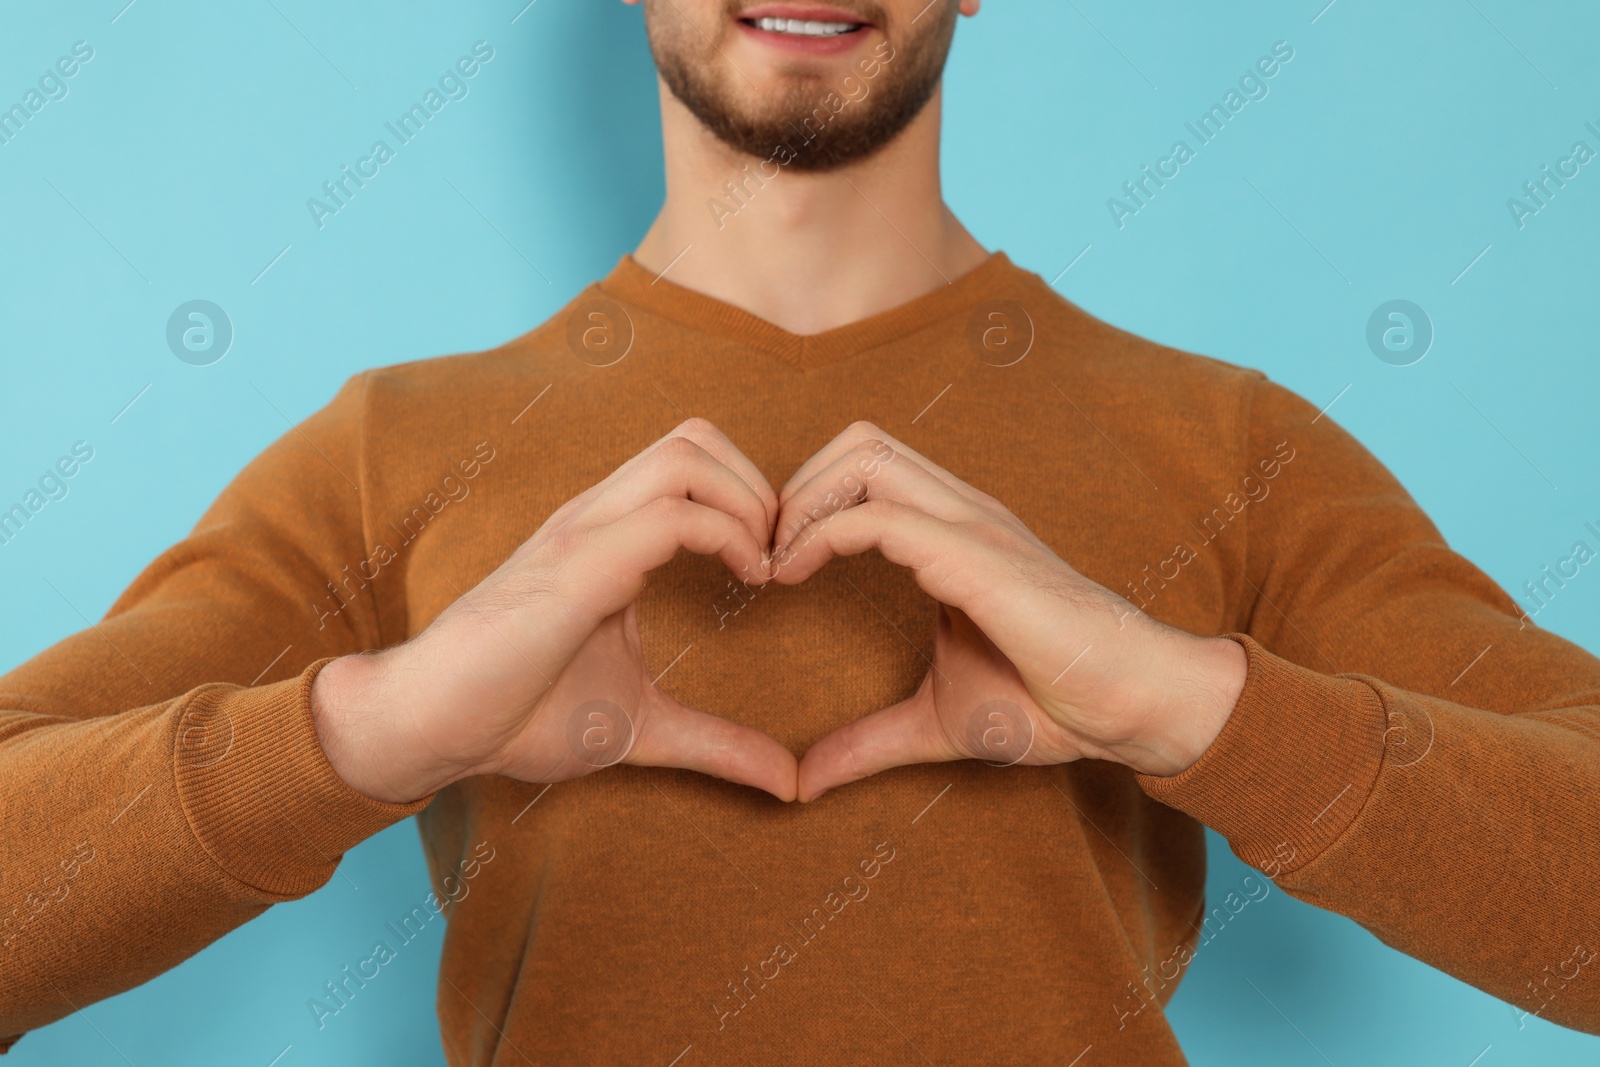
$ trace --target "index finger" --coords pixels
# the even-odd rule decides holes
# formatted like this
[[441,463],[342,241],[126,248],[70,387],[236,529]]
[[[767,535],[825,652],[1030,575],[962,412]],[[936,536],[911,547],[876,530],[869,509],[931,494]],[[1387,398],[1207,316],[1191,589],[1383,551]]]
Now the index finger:
[[983,503],[992,499],[871,422],[859,419],[836,436],[802,464],[779,491],[777,499],[780,509],[797,492],[820,473],[853,450],[868,442],[881,441],[886,449],[876,458],[882,463],[890,463],[898,456],[902,456],[921,466],[952,489],[976,503]]
[[695,417],[686,420],[674,430],[673,434],[687,437],[713,455],[749,485],[760,499],[766,512],[769,531],[776,519],[779,508],[778,499],[770,483],[757,467],[722,430],[705,418]]
[[678,437],[698,446],[724,466],[755,495],[764,514],[766,528],[769,535],[778,514],[778,501],[770,483],[757,467],[733,442],[727,435],[707,419],[699,416],[686,419],[670,431],[624,462],[600,482],[580,496],[579,501],[592,500],[603,495],[618,482],[627,478],[657,454],[665,443]]

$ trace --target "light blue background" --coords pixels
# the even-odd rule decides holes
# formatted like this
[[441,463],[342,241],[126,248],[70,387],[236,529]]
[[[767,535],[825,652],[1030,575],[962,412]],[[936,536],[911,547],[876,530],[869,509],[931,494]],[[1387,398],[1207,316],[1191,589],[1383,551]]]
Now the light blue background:
[[[102,1],[8,4],[0,12],[0,106],[10,106],[77,39],[96,55],[0,154],[0,499],[19,497],[73,440],[88,439],[97,456],[0,556],[0,664],[15,664],[102,613],[145,563],[178,538],[246,461],[363,367],[495,345],[535,326],[637,242],[662,196],[654,83],[638,11],[607,0],[417,3]],[[1002,248],[1093,314],[1163,342],[1260,368],[1330,411],[1396,471],[1457,547],[1513,591],[1564,554],[1600,512],[1597,340],[1600,162],[1592,163],[1519,231],[1505,201],[1600,125],[1600,9],[1574,0],[1527,5],[1508,0],[1164,3],[994,1],[960,29],[947,80],[946,184],[952,205],[986,246]],[[259,1065],[441,1063],[431,997],[439,949],[436,925],[320,1033],[305,1000],[428,891],[414,825],[406,822],[354,849],[326,889],[273,911],[162,978],[23,1039],[14,1064]],[[1306,1063],[1500,1065],[1600,1062],[1600,1041],[1536,1020],[1385,948],[1353,923],[1272,894],[1202,952],[1173,1004],[1173,1022],[1196,1065]],[[478,39],[497,53],[470,85],[320,232],[304,203]],[[1280,39],[1296,50],[1269,88],[1120,231],[1105,204]],[[1431,353],[1409,368],[1380,363],[1363,340],[1369,312],[1392,297],[1420,303],[1437,329]],[[175,360],[163,338],[169,312],[194,297],[224,306],[238,334],[226,359],[204,368]],[[1600,577],[1584,572],[1538,621],[1599,650]],[[1213,837],[1212,890],[1223,894],[1247,872]]]

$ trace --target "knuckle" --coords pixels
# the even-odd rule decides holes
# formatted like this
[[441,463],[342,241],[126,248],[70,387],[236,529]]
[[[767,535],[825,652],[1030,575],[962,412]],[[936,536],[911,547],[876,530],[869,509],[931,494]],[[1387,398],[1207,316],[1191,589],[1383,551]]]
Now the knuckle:
[[569,499],[554,509],[541,525],[535,535],[535,540],[572,522],[580,515],[588,510],[600,492],[597,485],[588,489]]
[[865,469],[870,469],[874,475],[885,469],[885,465],[898,454],[891,441],[880,430],[874,434],[864,439],[857,445],[855,451],[859,458],[858,463]]
[[890,447],[884,439],[880,432],[866,437],[856,445],[855,452],[862,455],[881,455],[885,449]]
[[734,763],[743,734],[733,722],[717,717],[712,717],[711,721],[703,723],[702,727],[704,735],[703,740],[710,762],[724,770],[730,768]]
[[709,420],[701,416],[691,416],[678,425],[675,431],[677,433],[709,437],[720,435],[720,430]]
[[573,523],[567,523],[551,530],[542,547],[541,555],[558,560],[564,560],[575,556],[583,547],[586,540],[584,533]]
[[689,503],[685,498],[679,497],[662,496],[654,498],[641,509],[652,519],[669,521],[675,519],[685,512]]
[[959,518],[953,524],[963,537],[1006,554],[1015,554],[1009,551],[1017,547],[1017,539],[1014,532],[1003,524],[992,521],[984,516]]
[[856,781],[869,776],[872,772],[868,762],[863,756],[862,741],[858,730],[848,730],[839,736],[839,760],[848,781]]
[[673,436],[664,440],[657,449],[656,455],[659,459],[670,462],[691,462],[703,453],[703,449],[691,439],[681,436]]

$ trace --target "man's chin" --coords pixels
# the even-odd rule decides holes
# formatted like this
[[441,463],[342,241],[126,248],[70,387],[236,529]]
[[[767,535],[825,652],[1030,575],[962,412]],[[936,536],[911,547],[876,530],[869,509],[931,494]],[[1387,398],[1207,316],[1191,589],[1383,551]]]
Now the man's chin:
[[[842,30],[839,23],[791,22],[802,16],[852,18],[844,8],[819,8],[777,3],[737,9],[715,44],[695,43],[677,23],[652,24],[652,49],[662,78],[674,96],[717,138],[741,153],[763,157],[779,151],[778,163],[796,171],[826,172],[868,157],[899,134],[935,93],[954,22],[933,23],[902,46],[893,46],[877,22],[857,22]],[[858,3],[871,12],[869,0],[836,0],[840,3]],[[786,30],[774,31],[780,19]]]
[[894,51],[883,34],[873,27],[835,39],[809,40],[753,29],[741,22],[724,49],[728,63],[720,77],[722,99],[743,117],[766,119],[766,125],[809,117],[831,97],[849,100],[852,110],[865,97],[881,89],[883,74]]

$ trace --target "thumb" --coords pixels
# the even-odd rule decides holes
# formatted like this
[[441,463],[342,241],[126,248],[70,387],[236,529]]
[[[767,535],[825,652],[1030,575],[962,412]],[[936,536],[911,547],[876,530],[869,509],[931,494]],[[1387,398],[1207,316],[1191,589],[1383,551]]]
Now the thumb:
[[953,761],[970,757],[948,736],[938,720],[931,681],[927,679],[912,697],[837,728],[814,743],[799,763],[798,798],[803,801],[814,800],[825,791],[895,767],[914,764]]
[[640,766],[670,767],[690,770],[761,789],[786,802],[796,799],[797,763],[794,755],[766,732],[688,707],[651,685],[641,694],[639,721],[631,725],[635,735],[618,761]]

